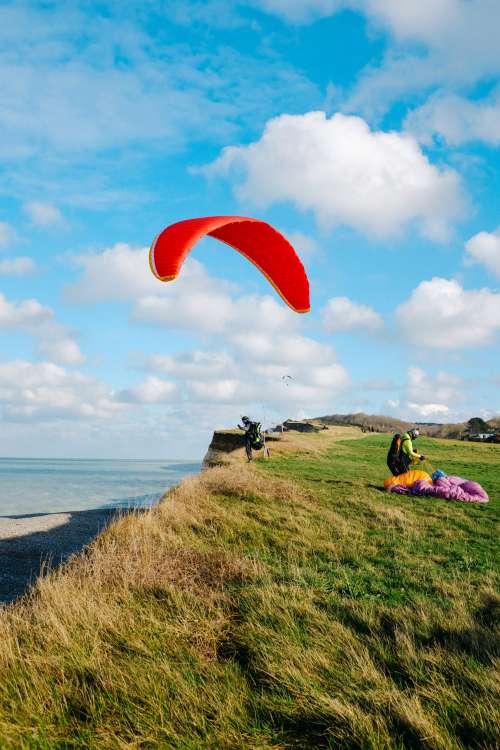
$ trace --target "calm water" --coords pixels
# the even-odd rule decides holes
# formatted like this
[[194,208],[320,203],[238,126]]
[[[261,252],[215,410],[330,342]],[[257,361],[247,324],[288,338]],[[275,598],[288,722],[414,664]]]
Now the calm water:
[[185,477],[200,470],[202,464],[195,462],[132,460],[41,459],[0,458],[0,516],[67,511],[109,507],[144,507],[155,503],[167,489]]

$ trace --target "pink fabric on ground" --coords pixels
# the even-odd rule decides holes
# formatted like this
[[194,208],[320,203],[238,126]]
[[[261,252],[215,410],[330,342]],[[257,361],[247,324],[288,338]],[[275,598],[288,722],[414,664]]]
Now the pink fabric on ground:
[[440,477],[431,485],[421,480],[417,480],[410,488],[398,485],[392,487],[392,491],[401,494],[409,494],[423,496],[431,496],[460,502],[485,503],[489,501],[489,497],[483,488],[478,483],[455,476],[448,476],[444,477]]

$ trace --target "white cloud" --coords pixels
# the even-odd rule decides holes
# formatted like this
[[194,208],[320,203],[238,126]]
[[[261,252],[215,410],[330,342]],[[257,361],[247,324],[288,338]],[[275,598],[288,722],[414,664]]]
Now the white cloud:
[[169,326],[179,329],[191,329],[201,331],[221,331],[229,326],[235,313],[232,301],[227,293],[234,285],[209,276],[202,265],[197,261],[188,257],[177,280],[165,283],[159,281],[151,272],[148,258],[149,248],[134,248],[125,243],[118,243],[104,252],[77,256],[74,263],[84,270],[79,279],[66,287],[65,298],[69,301],[83,303],[119,301],[133,301],[132,320]]
[[455,405],[463,400],[463,392],[464,384],[462,379],[451,373],[439,371],[435,376],[431,376],[422,369],[416,366],[408,368],[408,379],[406,387],[406,395],[409,401],[415,402],[419,404],[426,404],[432,401],[448,405]]
[[410,366],[407,373],[407,380],[400,390],[399,398],[386,401],[386,406],[393,415],[408,421],[459,421],[463,416],[467,408],[468,397],[466,383],[454,373],[441,371],[431,374],[420,367]]
[[0,222],[0,249],[4,248],[4,247],[8,246],[15,236],[15,232],[9,224],[5,222]]
[[396,319],[406,339],[411,343],[429,348],[450,349],[468,348],[487,346],[494,343],[497,334],[500,330],[500,293],[494,292],[486,288],[468,291],[463,289],[457,281],[436,277],[429,281],[421,282],[413,292],[408,300],[396,309]]
[[8,258],[0,261],[0,275],[27,276],[34,274],[36,270],[36,262],[30,257],[21,256],[16,258]]
[[190,330],[197,334],[210,333],[228,333],[248,330],[252,331],[264,329],[274,331],[296,326],[295,314],[283,304],[271,297],[252,295],[233,298],[229,293],[233,285],[208,275],[201,264],[192,260],[186,263],[181,276],[173,282],[166,284],[162,296],[145,296],[138,299],[132,313],[132,319],[139,322],[166,325],[177,330]]
[[153,323],[169,326],[176,329],[198,330],[198,332],[222,332],[231,324],[232,302],[227,296],[216,291],[207,289],[198,295],[188,295],[183,298],[180,294],[180,290],[176,289],[176,293],[162,297],[152,296],[139,299],[134,309],[132,317],[133,321]]
[[35,201],[25,204],[25,209],[34,225],[42,227],[47,227],[52,225],[61,223],[63,219],[61,212],[56,206],[49,203]]
[[198,378],[208,380],[219,378],[234,367],[234,360],[225,352],[208,352],[200,350],[195,350],[191,352],[182,352],[176,355],[155,355],[149,358],[146,366],[154,372],[182,379],[194,379]]
[[[329,346],[320,343],[312,339],[300,335],[288,333],[284,330],[277,336],[272,332],[266,332],[263,326],[261,331],[239,333],[234,331],[231,336],[232,343],[243,353],[255,362],[263,362],[269,365],[278,365],[285,367],[295,365],[304,366],[311,365],[311,367],[327,364],[335,358],[334,350]],[[288,373],[281,371],[281,375]]]
[[286,238],[295,249],[300,258],[309,257],[317,253],[320,247],[317,241],[310,236],[300,231],[296,230],[285,233]]
[[65,291],[66,298],[71,301],[89,303],[113,301],[120,301],[134,299],[142,295],[158,293],[158,281],[153,275],[150,269],[148,259],[149,248],[135,248],[125,243],[118,243],[100,253],[92,253],[76,256],[74,260],[75,265],[84,271],[75,283],[68,285]]
[[83,363],[85,359],[77,343],[68,335],[64,335],[64,329],[56,324],[50,330],[43,332],[39,345],[39,352],[41,356],[59,363],[69,365],[79,365]]
[[[296,415],[300,409],[306,408],[313,410],[331,407],[332,400],[349,385],[349,378],[345,368],[337,362],[333,348],[302,336],[261,332],[253,334],[224,336],[222,340],[231,353],[214,349],[220,339],[220,335],[212,336],[212,347],[209,352],[198,351],[193,355],[186,353],[163,357],[159,355],[146,361],[148,367],[180,379],[179,388],[187,393],[189,403],[222,404],[232,405],[236,413],[257,408],[275,414],[275,419],[283,418],[283,412]],[[283,379],[284,374],[291,375],[285,386]]]
[[[437,86],[456,89],[473,86],[477,81],[495,79],[500,72],[500,56],[498,52],[498,29],[500,25],[500,5],[497,0],[420,0],[416,2],[403,2],[399,0],[247,0],[251,4],[293,23],[305,23],[348,9],[362,13],[373,26],[388,31],[393,39],[381,64],[366,66],[345,105],[345,111],[380,116],[392,102],[415,91],[427,91]],[[471,102],[461,96],[440,92],[408,118],[408,124],[424,141],[433,133],[443,136],[452,146],[478,139],[497,146],[500,141],[500,108],[498,93],[489,101]]]
[[329,16],[347,4],[344,0],[248,0],[248,4],[253,6],[263,11],[277,15],[293,23],[305,23],[323,17]]
[[437,418],[447,416],[450,411],[449,407],[443,404],[436,403],[418,404],[409,402],[407,406],[411,413],[415,416],[422,419]]
[[[301,318],[272,296],[243,295],[231,284],[210,276],[199,262],[188,258],[178,279],[163,285],[150,273],[146,249],[135,250],[127,246],[118,246],[99,254],[80,257],[77,262],[83,270],[81,276],[66,292],[70,299],[83,302],[120,300],[132,302],[132,320],[161,326],[168,330],[182,330],[204,341],[204,348],[197,347],[195,351],[135,358],[151,374],[142,384],[121,391],[115,398],[134,403],[158,403],[169,400],[174,393],[172,382],[177,387],[176,398],[183,403],[232,405],[236,413],[246,404],[248,409],[265,403],[271,412],[279,408],[296,411],[306,404],[313,408],[327,408],[338,393],[348,385],[349,378],[332,348],[300,334]],[[282,380],[283,374],[292,374],[293,382],[285,390]],[[164,387],[162,377],[168,377],[169,385]]]
[[241,403],[241,399],[250,400],[254,400],[257,394],[255,393],[254,386],[250,392],[243,381],[236,378],[227,378],[216,381],[208,382],[203,380],[197,381],[192,381],[188,383],[188,389],[192,397],[200,401],[219,402],[227,402],[235,404]]
[[425,91],[437,86],[455,87],[470,86],[483,79],[493,79],[500,71],[500,61],[497,30],[500,23],[500,4],[495,0],[427,0],[418,3],[403,3],[396,0],[360,0],[358,5],[372,21],[389,29],[395,38],[396,44],[391,45],[380,67],[367,67],[356,88],[345,105],[351,111],[380,114],[385,111],[390,103],[417,90]]
[[25,300],[21,302],[9,302],[4,295],[0,293],[0,327],[8,329],[18,329],[33,332],[41,325],[45,325],[52,322],[53,318],[53,312],[51,308],[40,304],[37,300],[33,299]]
[[[222,140],[239,128],[239,123],[259,116],[259,112],[269,112],[270,103],[281,98],[285,107],[300,97],[319,94],[315,86],[283,60],[262,50],[258,60],[228,45],[191,47],[186,37],[166,41],[163,31],[166,24],[182,18],[182,3],[155,9],[156,23],[150,24],[151,16],[140,7],[130,7],[125,19],[117,4],[111,4],[101,13],[81,3],[74,7],[63,2],[41,9],[13,3],[0,7],[0,39],[4,52],[0,52],[0,73],[3,82],[0,121],[3,137],[0,148],[9,159],[45,155],[47,150],[80,160],[90,150],[118,149],[138,143],[177,149],[194,138]],[[208,14],[201,3],[191,3],[192,17],[221,23],[222,13],[212,6]],[[235,15],[229,12],[223,18],[229,23]]]
[[121,402],[145,404],[152,404],[172,402],[178,395],[178,389],[176,384],[172,382],[163,380],[154,376],[148,376],[145,380],[130,388],[120,391],[116,396],[116,400]]
[[32,363],[24,361],[0,363],[0,400],[4,419],[8,421],[25,420],[49,420],[80,418],[85,419],[92,418],[107,419],[112,417],[123,408],[113,400],[110,390],[99,380],[75,371],[68,371],[61,367],[49,362]]
[[436,42],[447,30],[451,26],[455,25],[459,22],[460,6],[464,4],[459,0],[422,0],[418,3],[403,3],[398,0],[352,0],[351,5],[360,9],[373,19],[386,25],[399,40],[416,40],[429,43]]
[[48,306],[40,304],[37,300],[33,299],[24,300],[20,302],[10,301],[0,292],[0,329],[23,332],[33,337],[38,341],[40,353],[44,356],[48,356],[60,363],[73,365],[82,363],[84,358],[77,344],[66,327],[61,325],[55,320],[54,311]]
[[486,269],[500,278],[500,228],[494,232],[490,233],[483,231],[475,235],[465,243],[466,257],[466,261],[471,263],[476,262],[483,264]]
[[299,116],[282,115],[268,122],[260,140],[247,146],[226,148],[214,162],[204,169],[207,175],[227,175],[235,170],[243,174],[243,182],[236,188],[239,198],[263,208],[282,202],[291,202],[301,210],[312,210],[320,223],[326,225],[347,224],[371,235],[382,237],[397,233],[410,223],[416,222],[424,234],[435,239],[447,238],[450,222],[462,215],[464,208],[459,176],[451,170],[438,168],[430,163],[413,137],[395,132],[372,131],[362,118],[336,114],[329,118],[322,112],[310,112]]
[[446,25],[455,22],[461,3],[456,0],[422,0],[418,3],[404,2],[397,0],[248,0],[248,3],[263,10],[277,15],[291,22],[303,23],[331,15],[347,8],[362,12],[369,18],[388,27],[398,39],[415,39],[428,41],[443,33]]
[[359,330],[367,332],[374,332],[383,328],[383,319],[378,313],[368,306],[355,303],[346,297],[337,297],[329,300],[322,311],[323,322],[326,330],[331,333],[335,332]]
[[461,96],[455,94],[439,92],[428,99],[426,103],[409,114],[404,125],[409,131],[415,134],[418,139],[426,143],[430,143],[434,135],[442,137],[452,146],[458,146],[471,141],[483,141],[492,146],[498,146],[500,142],[500,93],[497,89],[495,95],[485,100],[471,101]]

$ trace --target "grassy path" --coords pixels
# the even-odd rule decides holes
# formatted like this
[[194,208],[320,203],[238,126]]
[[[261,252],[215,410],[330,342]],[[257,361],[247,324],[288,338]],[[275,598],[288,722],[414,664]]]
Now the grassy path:
[[499,678],[498,511],[500,500],[499,447],[420,439],[419,446],[437,467],[481,481],[492,497],[484,507],[389,495],[380,490],[385,470],[386,436],[346,439],[355,433],[330,430],[323,435],[295,436],[273,447],[271,460],[247,467],[234,456],[232,464],[184,481],[154,511],[122,519],[68,567],[40,583],[31,596],[0,614],[0,747],[5,748],[126,748],[186,750],[317,748],[487,750],[497,747]]

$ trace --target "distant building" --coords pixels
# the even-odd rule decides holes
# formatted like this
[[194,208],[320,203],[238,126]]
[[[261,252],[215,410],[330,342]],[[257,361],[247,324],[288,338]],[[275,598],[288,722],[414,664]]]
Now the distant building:
[[469,433],[468,438],[471,441],[484,441],[489,440],[495,437],[495,431],[489,431],[491,432],[475,433]]

